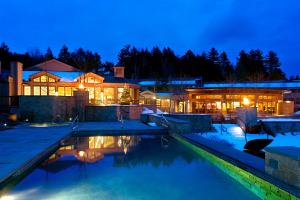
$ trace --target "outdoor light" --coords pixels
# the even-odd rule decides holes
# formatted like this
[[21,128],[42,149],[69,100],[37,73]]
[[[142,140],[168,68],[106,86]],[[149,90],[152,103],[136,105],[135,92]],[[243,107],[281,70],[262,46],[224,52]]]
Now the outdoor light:
[[27,118],[26,117],[25,122],[28,122],[30,120]]
[[83,151],[79,151],[78,154],[81,158],[82,157],[85,155],[85,152]]
[[245,106],[249,106],[250,102],[248,98],[244,97],[243,99],[243,103]]
[[155,96],[152,97],[155,101],[156,97]]
[[72,121],[72,117],[71,118],[70,116],[69,121]]
[[79,89],[84,89],[84,86],[81,82],[79,85]]
[[7,123],[4,123],[4,127],[8,126],[7,125]]

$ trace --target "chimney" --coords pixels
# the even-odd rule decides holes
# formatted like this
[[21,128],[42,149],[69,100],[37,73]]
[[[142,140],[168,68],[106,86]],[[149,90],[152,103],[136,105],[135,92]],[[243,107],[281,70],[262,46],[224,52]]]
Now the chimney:
[[113,66],[114,73],[114,77],[123,78],[124,78],[124,68],[126,67],[119,66],[115,66],[114,68]]
[[23,64],[19,62],[10,62],[10,74],[13,78],[14,86],[14,95],[22,95],[22,82]]

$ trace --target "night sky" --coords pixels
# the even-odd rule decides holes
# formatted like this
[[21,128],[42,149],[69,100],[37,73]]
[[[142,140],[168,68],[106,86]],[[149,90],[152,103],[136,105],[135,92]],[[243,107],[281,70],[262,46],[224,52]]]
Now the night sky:
[[116,61],[119,50],[126,44],[130,44],[140,48],[158,46],[162,47],[169,46],[180,56],[189,49],[199,53],[206,51],[213,47],[228,53],[231,60],[235,63],[238,52],[242,49],[248,50],[259,48],[265,52],[272,50],[277,52],[282,62],[283,69],[288,75],[295,74],[300,74],[300,2],[296,0],[214,0],[96,0],[51,0],[47,1],[35,0],[0,0],[0,42],[6,42],[12,51],[23,52],[38,48],[45,51],[48,46],[57,54],[62,45],[66,44],[71,50],[80,47],[99,52],[102,57],[102,61]]

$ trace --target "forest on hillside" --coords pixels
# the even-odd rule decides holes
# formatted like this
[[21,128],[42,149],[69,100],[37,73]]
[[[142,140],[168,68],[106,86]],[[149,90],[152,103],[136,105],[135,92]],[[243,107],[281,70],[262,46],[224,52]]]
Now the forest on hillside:
[[[220,52],[216,49],[212,48],[207,52],[203,52],[198,54],[188,49],[184,55],[179,56],[169,47],[164,48],[154,47],[151,50],[147,49],[140,49],[127,45],[119,51],[117,63],[109,62],[102,62],[100,54],[92,51],[81,48],[72,51],[65,45],[62,46],[57,56],[53,55],[52,51],[49,47],[44,54],[37,49],[22,54],[11,51],[6,43],[0,44],[0,60],[4,69],[9,69],[9,61],[17,61],[22,62],[25,68],[29,67],[34,65],[54,58],[68,64],[87,72],[91,71],[95,72],[112,71],[112,66],[117,65],[126,67],[125,76],[134,80],[149,79],[166,80],[174,78],[183,78],[202,77],[204,81],[208,82],[213,81],[217,82],[222,81],[230,82],[243,81],[287,80],[287,78],[281,67],[280,59],[274,51],[270,51],[265,54],[259,49],[247,51],[241,50],[237,56],[236,64],[233,64],[228,58],[226,52]],[[300,78],[298,76],[294,77],[290,77],[291,80]]]

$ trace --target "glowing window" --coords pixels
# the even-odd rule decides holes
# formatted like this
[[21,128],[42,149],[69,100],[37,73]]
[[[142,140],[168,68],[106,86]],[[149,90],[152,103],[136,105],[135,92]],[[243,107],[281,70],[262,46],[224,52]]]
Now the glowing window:
[[92,77],[88,77],[87,80],[88,83],[94,83],[94,78]]
[[55,94],[55,87],[54,86],[50,86],[49,89],[49,95],[54,96]]
[[120,99],[124,90],[124,88],[118,88],[118,99]]
[[41,82],[47,82],[47,76],[44,75],[40,77]]
[[34,96],[39,96],[40,94],[40,86],[34,86]]
[[94,88],[87,88],[87,89],[89,93],[89,99],[94,99],[95,97],[94,92]]
[[65,96],[72,96],[72,88],[70,87],[65,87]]
[[65,95],[65,91],[64,87],[58,87],[58,95],[60,96],[64,96]]
[[55,82],[55,79],[49,77],[49,82]]
[[33,82],[40,82],[40,77],[33,79]]
[[31,87],[29,86],[24,86],[24,95],[31,95]]
[[44,96],[48,95],[48,87],[46,86],[41,86],[41,95]]
[[113,100],[114,98],[114,88],[104,88],[104,99],[107,100]]

